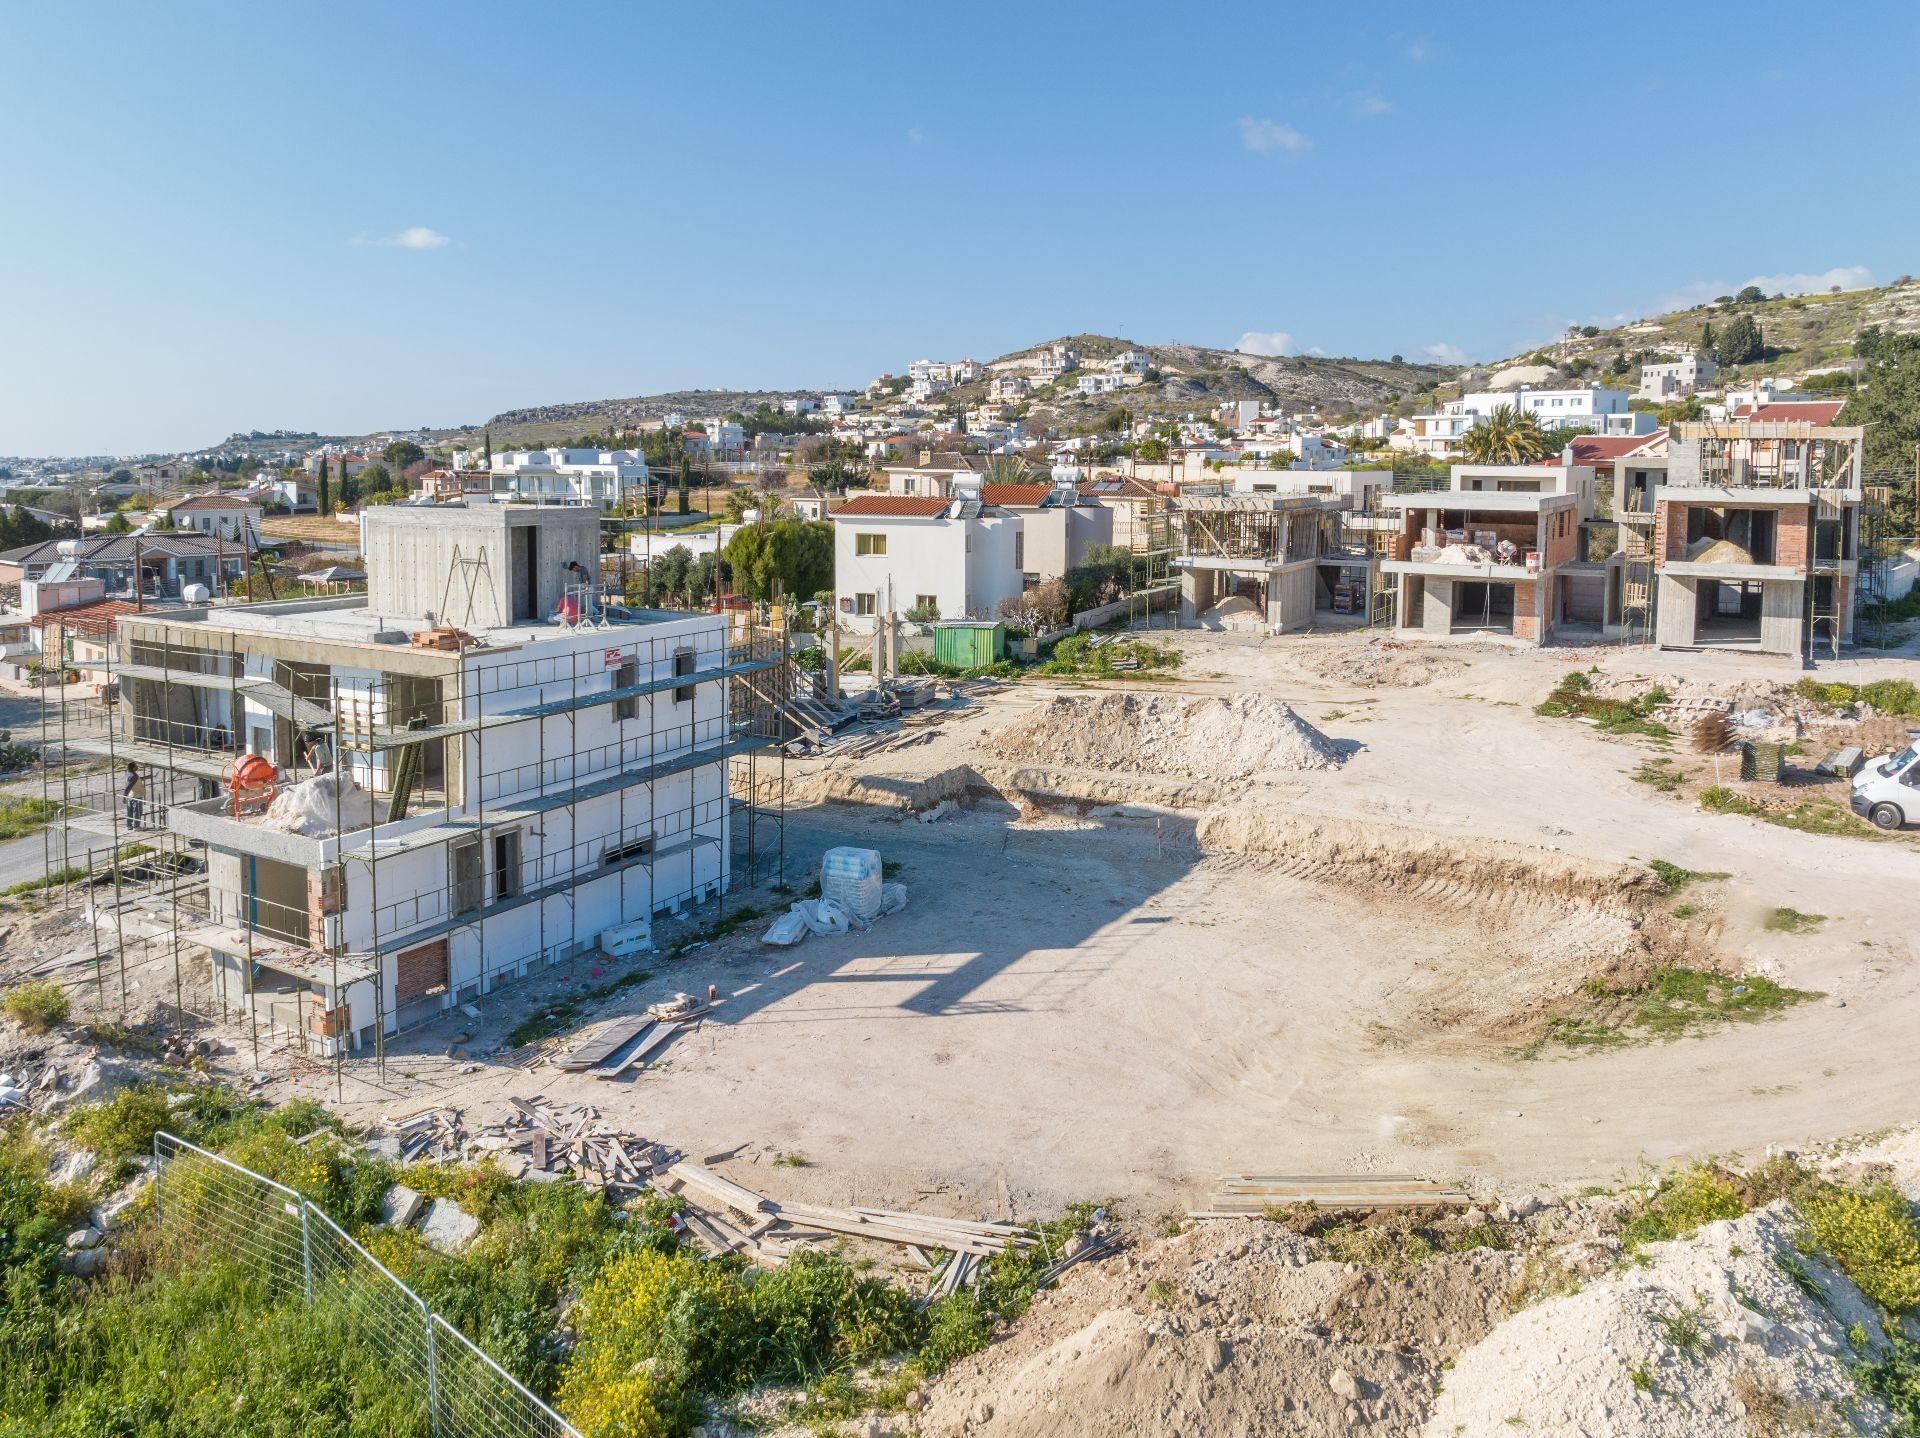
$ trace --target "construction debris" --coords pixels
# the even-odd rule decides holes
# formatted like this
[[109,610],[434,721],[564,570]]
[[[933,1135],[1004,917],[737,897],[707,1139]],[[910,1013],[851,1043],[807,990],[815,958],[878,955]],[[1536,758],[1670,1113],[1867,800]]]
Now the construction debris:
[[1218,1178],[1219,1186],[1203,1207],[1188,1214],[1195,1219],[1259,1216],[1271,1209],[1305,1205],[1326,1209],[1368,1209],[1467,1205],[1472,1199],[1466,1192],[1444,1187],[1435,1180],[1404,1174],[1305,1175],[1231,1174]]
[[679,1197],[687,1206],[682,1215],[692,1233],[716,1253],[739,1252],[760,1263],[775,1264],[789,1255],[798,1241],[820,1234],[869,1239],[903,1246],[925,1261],[928,1251],[945,1251],[969,1262],[956,1270],[951,1264],[942,1272],[949,1291],[977,1269],[978,1261],[1010,1250],[1031,1248],[1039,1242],[1033,1234],[1013,1223],[952,1219],[873,1208],[838,1209],[799,1203],[778,1203],[684,1158],[668,1167],[651,1181],[656,1190]]

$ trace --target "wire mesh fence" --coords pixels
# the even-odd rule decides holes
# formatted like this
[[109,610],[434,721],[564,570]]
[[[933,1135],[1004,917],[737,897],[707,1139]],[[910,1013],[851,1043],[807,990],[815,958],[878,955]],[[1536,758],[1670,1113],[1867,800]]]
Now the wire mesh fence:
[[239,1267],[265,1303],[300,1303],[311,1311],[314,1328],[377,1357],[378,1390],[355,1395],[381,1414],[383,1431],[399,1438],[579,1438],[579,1432],[448,1323],[318,1208],[293,1190],[164,1131],[154,1141],[156,1217],[163,1237],[185,1257],[202,1252]]

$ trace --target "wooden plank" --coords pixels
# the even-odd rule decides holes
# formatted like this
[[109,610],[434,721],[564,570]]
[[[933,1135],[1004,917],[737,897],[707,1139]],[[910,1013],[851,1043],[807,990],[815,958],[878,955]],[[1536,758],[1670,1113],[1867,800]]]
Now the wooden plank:
[[642,1060],[655,1024],[654,1020],[648,1019],[643,1021],[639,1029],[603,1063],[588,1070],[589,1076],[599,1079],[615,1077]]
[[609,1021],[600,1028],[598,1032],[578,1045],[564,1058],[557,1065],[565,1071],[574,1072],[593,1067],[605,1062],[646,1027],[650,1021],[640,1016],[623,1016]]
[[697,1188],[727,1205],[747,1214],[778,1211],[778,1205],[688,1160],[682,1160],[667,1168],[665,1176],[669,1179],[677,1179],[685,1185]]

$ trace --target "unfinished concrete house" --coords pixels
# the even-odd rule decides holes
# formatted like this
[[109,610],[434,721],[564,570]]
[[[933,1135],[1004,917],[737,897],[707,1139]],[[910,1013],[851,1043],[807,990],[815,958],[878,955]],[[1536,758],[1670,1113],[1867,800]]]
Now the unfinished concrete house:
[[1543,645],[1564,625],[1600,625],[1605,579],[1602,565],[1586,563],[1580,549],[1580,524],[1593,513],[1594,481],[1590,467],[1562,464],[1505,466],[1455,465],[1446,490],[1404,492],[1382,496],[1381,507],[1400,518],[1392,555],[1380,565],[1385,581],[1395,587],[1395,627],[1411,636],[1496,633]]
[[[1754,420],[1674,426],[1664,468],[1647,463],[1639,483],[1652,482],[1652,520],[1648,548],[1652,574],[1652,630],[1661,648],[1724,646],[1782,655],[1836,654],[1851,635],[1853,596],[1860,552],[1863,428],[1793,421]],[[1631,580],[1632,563],[1625,564],[1623,583]]]
[[[362,516],[370,582],[367,594],[129,616],[108,669],[118,700],[87,715],[60,716],[67,741],[112,757],[107,800],[66,795],[124,838],[131,829],[197,856],[140,899],[133,884],[111,920],[123,936],[142,925],[174,948],[176,985],[271,1041],[319,1058],[382,1045],[386,1037],[558,962],[645,945],[649,922],[725,893],[739,800],[730,767],[768,742],[767,681],[787,664],[778,639],[723,616],[603,608],[570,563],[596,573],[599,521],[590,509],[500,505],[463,510],[375,507]],[[118,807],[119,774],[130,764],[144,775],[141,802]]]
[[1369,557],[1364,550],[1350,551],[1345,545],[1341,520],[1350,500],[1339,494],[1237,494],[1183,495],[1174,514],[1175,550],[1171,563],[1181,586],[1180,615],[1183,622],[1203,622],[1216,607],[1231,600],[1245,601],[1229,607],[1251,614],[1272,632],[1294,631],[1340,617],[1356,623],[1365,618]]

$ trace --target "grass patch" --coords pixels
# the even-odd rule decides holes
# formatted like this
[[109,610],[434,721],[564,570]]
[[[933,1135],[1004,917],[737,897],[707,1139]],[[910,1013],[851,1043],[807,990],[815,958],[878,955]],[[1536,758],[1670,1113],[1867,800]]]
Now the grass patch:
[[1546,699],[1535,707],[1535,713],[1545,717],[1563,717],[1590,720],[1602,732],[1610,734],[1637,734],[1660,739],[1672,738],[1669,727],[1651,716],[1671,701],[1671,695],[1657,685],[1628,699],[1608,699],[1594,694],[1588,672],[1574,671],[1563,677]]
[[1647,1244],[1685,1238],[1706,1223],[1740,1217],[1751,1205],[1734,1176],[1715,1165],[1694,1164],[1663,1177],[1638,1213],[1624,1227],[1620,1237],[1629,1254]]
[[1805,677],[1795,685],[1796,692],[1827,711],[1863,703],[1883,714],[1904,717],[1920,717],[1920,689],[1908,679],[1879,680],[1863,685],[1821,681]]
[[1684,781],[1684,776],[1673,771],[1669,766],[1671,761],[1663,757],[1653,757],[1643,762],[1631,776],[1635,781],[1649,786],[1661,793],[1671,793],[1677,791]]
[[584,1009],[613,997],[648,980],[652,975],[648,971],[636,970],[592,988],[582,990],[551,1005],[543,1011],[525,1018],[508,1033],[505,1042],[511,1049],[533,1043],[571,1028]]
[[65,808],[60,803],[37,797],[0,799],[0,840],[16,839],[36,834],[65,813]]
[[1898,835],[1879,831],[1837,801],[1816,797],[1802,798],[1781,806],[1758,802],[1726,786],[1713,784],[1700,790],[1697,797],[1702,808],[1715,813],[1745,815],[1781,827],[1812,834],[1860,837],[1881,840],[1896,840]]
[[8,990],[0,1004],[6,1014],[30,1034],[42,1034],[66,1020],[71,1011],[71,1003],[68,995],[60,985],[50,980],[39,980],[20,984]]
[[1708,1331],[1702,1320],[1702,1309],[1696,1307],[1678,1309],[1655,1316],[1654,1322],[1666,1342],[1672,1347],[1692,1358],[1702,1357],[1711,1350],[1712,1344]]
[[1662,859],[1656,858],[1648,861],[1648,866],[1660,880],[1666,893],[1677,894],[1695,882],[1727,880],[1731,875],[1723,871],[1694,871]]
[[1521,1057],[1536,1057],[1551,1042],[1573,1049],[1614,1047],[1640,1041],[1677,1039],[1700,1027],[1722,1022],[1751,1022],[1771,1017],[1795,1005],[1824,996],[1816,992],[1794,989],[1762,976],[1733,977],[1680,966],[1658,968],[1645,986],[1618,990],[1594,981],[1585,990],[1593,1011],[1552,1019],[1545,1034],[1519,1051]]
[[1149,1302],[1161,1307],[1172,1307],[1178,1299],[1178,1291],[1172,1283],[1163,1279],[1154,1279],[1145,1286],[1144,1295]]
[[1859,1391],[1885,1404],[1893,1416],[1894,1424],[1888,1431],[1890,1438],[1920,1438],[1920,1345],[1896,1330],[1888,1333],[1888,1346],[1879,1356],[1853,1365],[1852,1374]]
[[1092,636],[1083,631],[1062,638],[1053,645],[1048,658],[1031,669],[1030,673],[1053,676],[1068,675],[1121,679],[1143,675],[1150,671],[1165,671],[1180,667],[1182,657],[1175,649],[1142,640],[1117,640],[1094,647]]
[[67,866],[38,877],[9,886],[5,891],[7,897],[25,897],[37,894],[45,890],[87,880],[91,872],[83,866]]
[[1812,931],[1825,921],[1826,915],[1804,913],[1790,907],[1775,907],[1764,922],[1764,928],[1769,931],[1796,934]]

